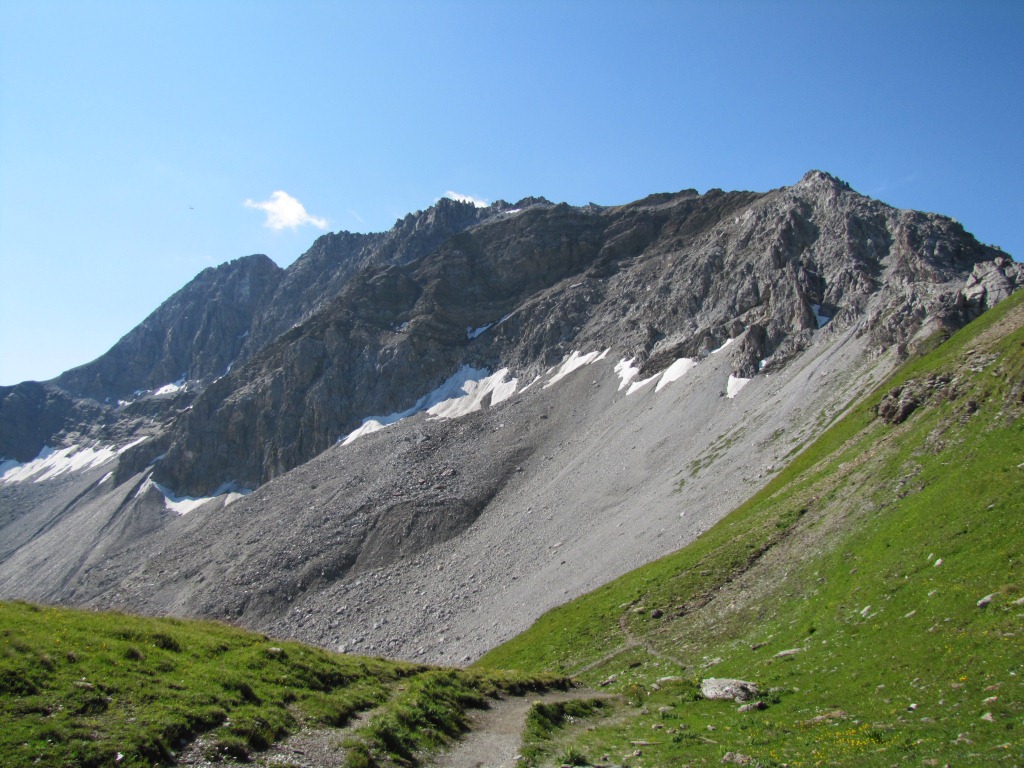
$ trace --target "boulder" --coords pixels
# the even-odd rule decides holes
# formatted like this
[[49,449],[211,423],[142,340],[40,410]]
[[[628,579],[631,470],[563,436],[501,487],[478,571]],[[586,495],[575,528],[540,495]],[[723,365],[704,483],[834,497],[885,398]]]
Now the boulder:
[[740,703],[748,701],[758,696],[759,690],[755,683],[738,679],[722,678],[708,678],[701,681],[701,691],[704,698],[711,700],[733,700]]

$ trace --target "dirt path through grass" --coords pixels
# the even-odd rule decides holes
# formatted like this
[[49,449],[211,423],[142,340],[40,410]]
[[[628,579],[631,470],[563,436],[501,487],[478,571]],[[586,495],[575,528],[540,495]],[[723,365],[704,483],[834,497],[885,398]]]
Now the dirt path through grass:
[[471,730],[447,752],[438,755],[424,764],[430,768],[514,768],[518,764],[515,758],[519,755],[526,716],[532,704],[539,701],[547,703],[599,697],[603,695],[590,690],[574,690],[566,692],[558,691],[541,695],[513,696],[494,702],[489,709],[473,712]]

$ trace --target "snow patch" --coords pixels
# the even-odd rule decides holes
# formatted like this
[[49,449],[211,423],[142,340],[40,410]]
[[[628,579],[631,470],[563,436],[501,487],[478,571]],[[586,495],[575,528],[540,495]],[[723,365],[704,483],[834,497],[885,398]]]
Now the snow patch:
[[102,446],[82,447],[74,445],[58,450],[45,445],[39,455],[33,460],[25,464],[6,462],[2,465],[5,469],[0,480],[3,484],[21,482],[31,479],[37,483],[52,479],[69,472],[77,472],[100,466],[114,458],[117,452],[111,447]]
[[534,379],[528,384],[520,390],[521,393],[525,392],[539,382],[543,377],[539,374],[535,375]]
[[165,385],[153,391],[152,395],[157,396],[173,394],[183,389],[186,382],[185,374],[178,380]]
[[624,358],[614,367],[614,372],[620,377],[620,383],[617,390],[621,391],[639,374],[640,369],[633,366],[634,358],[628,360]]
[[423,396],[409,409],[386,416],[375,416],[364,419],[362,425],[341,440],[342,445],[348,445],[359,437],[376,431],[422,411],[427,411],[435,418],[454,418],[482,408],[485,395],[491,394],[491,404],[495,404],[511,396],[516,391],[517,379],[505,380],[509,369],[503,369],[492,375],[485,369],[479,369],[464,365],[435,390]]
[[627,396],[628,396],[638,391],[659,378],[660,374],[655,374],[655,375],[637,382],[632,383],[627,390]]
[[733,399],[752,379],[737,377],[731,374],[730,374],[727,384],[727,389],[726,398]]
[[116,455],[120,455],[128,450],[133,447],[140,444],[149,438],[149,436],[144,436],[116,450]]
[[715,354],[721,352],[732,344],[734,340],[733,338],[729,338],[719,347],[713,350],[712,350],[710,354]]
[[468,380],[462,384],[461,390],[464,394],[441,402],[426,410],[432,418],[456,418],[481,409],[487,396],[490,395],[490,404],[495,405],[509,398],[515,393],[518,380],[514,378],[506,380],[509,372],[506,367],[490,376],[476,380]]
[[681,378],[688,372],[697,365],[697,361],[690,358],[679,358],[670,365],[662,374],[661,379],[656,386],[655,391],[659,391],[669,384]]
[[648,378],[638,381],[632,381],[639,373],[639,369],[632,367],[632,360],[623,360],[616,366],[615,371],[619,374],[621,381],[619,387],[620,391],[628,385],[627,396],[636,392],[657,380],[655,392],[659,392],[669,384],[681,378],[698,364],[696,360],[689,358],[678,358],[665,370]]
[[562,380],[570,373],[583,366],[604,359],[610,351],[610,347],[601,352],[596,351],[585,354],[581,354],[577,351],[573,351],[557,368],[552,377],[548,382],[544,384],[544,388],[547,388]]
[[[132,447],[146,440],[149,436],[144,436],[119,448],[112,446],[103,446],[98,444],[88,447],[73,445],[59,450],[45,445],[37,457],[31,461],[23,464],[14,460],[7,460],[0,463],[0,483],[16,483],[31,479],[37,483],[52,479],[70,472],[79,472],[99,467],[120,455]],[[99,482],[106,481],[107,477]]]

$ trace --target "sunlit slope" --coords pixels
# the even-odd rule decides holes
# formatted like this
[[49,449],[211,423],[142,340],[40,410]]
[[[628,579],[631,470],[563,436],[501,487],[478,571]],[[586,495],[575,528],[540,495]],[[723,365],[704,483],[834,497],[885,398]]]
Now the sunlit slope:
[[[906,756],[922,764],[1020,764],[1024,746],[1024,296],[1018,294],[902,369],[897,376],[838,422],[762,491],[689,546],[542,617],[529,631],[484,656],[479,665],[573,673],[584,681],[629,695],[628,717],[569,738],[577,754],[640,765],[718,764],[729,751],[767,765],[889,765]],[[757,684],[767,708],[740,713],[738,703],[703,700],[699,680],[710,677],[740,678]]]

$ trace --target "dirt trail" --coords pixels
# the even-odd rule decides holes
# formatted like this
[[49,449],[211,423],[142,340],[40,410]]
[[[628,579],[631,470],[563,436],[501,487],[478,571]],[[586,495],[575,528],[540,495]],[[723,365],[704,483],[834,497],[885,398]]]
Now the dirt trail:
[[514,768],[519,764],[515,758],[519,755],[527,712],[534,702],[541,701],[546,703],[600,697],[604,695],[592,691],[579,689],[566,692],[553,692],[541,695],[528,695],[524,697],[510,697],[493,703],[489,709],[476,712],[472,715],[471,730],[447,752],[437,755],[424,764],[430,768]]
[[[611,698],[607,695],[584,689],[509,697],[499,700],[493,700],[489,709],[471,711],[469,732],[449,750],[424,761],[425,768],[516,768],[526,715],[531,705],[539,701],[547,703],[580,699]],[[284,764],[298,768],[336,768],[345,754],[341,744],[345,736],[365,724],[374,714],[374,710],[362,714],[345,728],[304,729],[265,751],[252,755],[250,765],[262,768]],[[212,761],[204,755],[208,737],[202,736],[177,755],[177,765],[189,768],[213,768],[240,764],[232,758]]]

